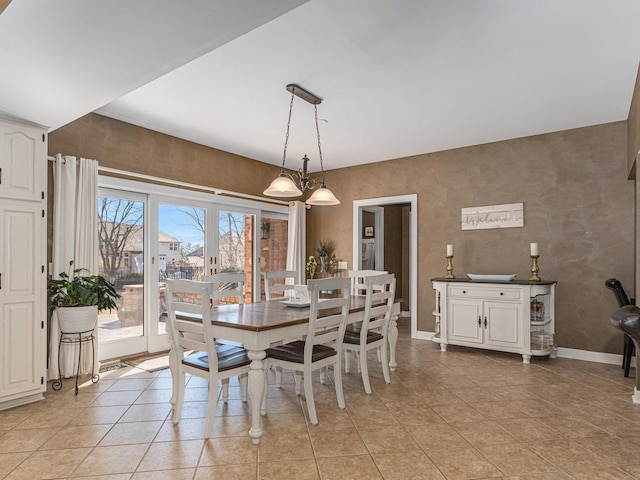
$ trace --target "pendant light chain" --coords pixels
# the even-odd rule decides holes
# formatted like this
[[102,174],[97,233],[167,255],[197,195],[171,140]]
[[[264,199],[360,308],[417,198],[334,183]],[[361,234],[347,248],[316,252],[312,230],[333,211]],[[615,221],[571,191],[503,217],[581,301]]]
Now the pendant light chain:
[[[288,119],[286,131],[285,141],[283,154],[282,165],[282,172],[284,172],[288,142],[290,129],[290,125],[292,114],[292,110],[294,99],[294,94],[292,90],[289,110]],[[316,123],[317,125],[317,118]]]
[[322,185],[320,186],[324,187],[325,185],[325,175],[323,165],[323,160],[321,146],[319,127],[318,121],[317,108],[317,104],[314,104],[315,124],[316,126],[319,155],[320,164],[322,177]]

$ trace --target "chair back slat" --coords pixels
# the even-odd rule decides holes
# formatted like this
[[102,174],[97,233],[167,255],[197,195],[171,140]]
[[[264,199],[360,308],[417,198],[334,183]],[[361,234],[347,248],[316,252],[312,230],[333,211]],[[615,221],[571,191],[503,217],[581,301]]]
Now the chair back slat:
[[386,329],[387,331],[395,296],[395,290],[396,280],[394,274],[370,275],[365,280],[365,289],[366,293],[364,319],[362,323],[360,337],[362,342],[366,343],[366,339],[368,331],[380,328],[386,336]]
[[[305,346],[305,360],[310,362],[314,345],[333,343],[333,348],[339,351],[343,340],[349,308],[350,298],[350,283],[348,278],[329,278],[309,281],[310,301],[310,314],[309,323]],[[333,298],[320,298],[321,292],[326,290],[341,291],[341,296]],[[335,309],[339,309],[339,313],[335,313]]]
[[334,308],[340,308],[343,303],[343,299],[341,295],[340,297],[330,298],[320,298],[318,301],[320,309],[324,310],[328,310]]
[[265,300],[271,300],[271,293],[280,291],[284,294],[294,289],[295,280],[297,276],[297,272],[292,270],[278,270],[280,271],[265,272],[263,273],[264,281]]
[[211,295],[212,303],[215,305],[219,305],[222,298],[236,298],[238,304],[244,304],[244,287],[246,280],[246,274],[242,272],[238,273],[230,272],[223,272],[212,275],[206,275],[201,278],[205,282],[210,282],[214,284],[213,291]]
[[387,271],[369,270],[353,270],[348,272],[349,277],[351,280],[351,295],[358,295],[362,294],[366,289],[366,285],[365,281],[367,277],[372,276],[383,274],[387,274]]
[[[202,351],[208,354],[210,368],[217,372],[217,357],[211,323],[211,311],[210,300],[214,287],[213,282],[200,282],[189,280],[166,280],[166,291],[168,311],[168,328],[173,348],[177,350],[177,358],[181,361],[185,356],[185,351]],[[184,313],[186,317],[198,315],[202,320],[194,319],[184,319],[178,317]]]
[[200,303],[197,304],[185,302],[181,300],[176,300],[174,296],[173,304],[175,311],[184,314],[201,315],[201,307]]

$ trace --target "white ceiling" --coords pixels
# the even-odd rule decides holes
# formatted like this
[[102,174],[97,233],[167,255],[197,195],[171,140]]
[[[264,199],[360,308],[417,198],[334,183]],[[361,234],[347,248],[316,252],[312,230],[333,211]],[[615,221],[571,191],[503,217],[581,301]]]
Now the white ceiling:
[[[329,169],[627,119],[640,53],[640,1],[636,0],[303,0],[137,0],[129,3],[92,0],[14,0],[0,16],[0,112],[56,129],[92,111],[189,140],[273,164],[281,163],[290,95],[284,86],[294,82],[323,98],[319,111],[324,166]],[[311,169],[318,170],[313,107],[296,96],[286,165],[295,169],[305,152],[312,158]]]

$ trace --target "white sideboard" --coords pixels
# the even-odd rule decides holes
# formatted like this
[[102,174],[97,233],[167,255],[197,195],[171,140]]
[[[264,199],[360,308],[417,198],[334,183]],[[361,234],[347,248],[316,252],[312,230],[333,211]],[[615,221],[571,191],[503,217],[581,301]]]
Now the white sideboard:
[[45,129],[0,119],[0,239],[0,345],[0,410],[42,399],[46,388],[46,271],[46,211],[47,133]]
[[[487,349],[521,354],[524,363],[529,363],[532,356],[540,356],[549,355],[555,358],[556,351],[555,338],[555,281],[530,282],[526,281],[486,282],[457,279],[433,278],[432,282],[435,293],[436,308],[433,313],[436,321],[436,333],[431,339],[440,344],[442,351],[446,351],[448,344]],[[532,303],[535,299],[534,309],[545,311],[540,318],[532,317]]]

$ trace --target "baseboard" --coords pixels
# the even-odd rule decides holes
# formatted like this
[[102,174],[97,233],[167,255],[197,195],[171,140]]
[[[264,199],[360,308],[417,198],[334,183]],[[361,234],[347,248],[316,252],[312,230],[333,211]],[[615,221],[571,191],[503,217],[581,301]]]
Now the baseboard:
[[[601,363],[622,365],[623,356],[619,354],[614,354],[573,349],[562,347],[558,347],[557,352],[558,357],[580,360]],[[635,366],[635,357],[632,357],[630,365]]]
[[431,340],[431,339],[435,334],[434,332],[420,331],[416,331],[414,336],[413,334],[412,338],[413,338],[421,340]]
[[[558,347],[557,352],[557,357],[573,359],[600,363],[622,365],[622,355],[573,349],[561,347]],[[430,340],[435,334],[434,332],[422,331],[416,331],[412,337],[413,338],[421,340]],[[634,356],[631,361],[632,368],[636,365]]]

